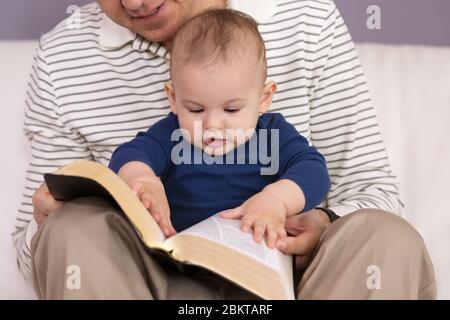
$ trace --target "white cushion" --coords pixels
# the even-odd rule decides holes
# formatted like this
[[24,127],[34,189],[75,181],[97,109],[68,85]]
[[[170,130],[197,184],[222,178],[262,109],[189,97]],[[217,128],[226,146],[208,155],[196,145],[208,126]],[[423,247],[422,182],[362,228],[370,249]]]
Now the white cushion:
[[27,141],[22,130],[25,88],[31,69],[32,59],[36,42],[32,41],[14,42],[0,41],[0,70],[2,70],[0,78],[0,105],[3,113],[0,119],[0,137],[2,137],[2,157],[0,157],[0,168],[2,168],[2,177],[0,187],[0,194],[2,194],[0,222],[0,299],[27,299],[34,298],[34,292],[24,281],[17,269],[15,250],[13,246],[11,235],[14,229],[15,216],[20,202],[24,184],[24,175],[28,158]]
[[426,243],[433,261],[437,277],[439,298],[450,299],[450,252],[448,248],[450,241],[450,210],[446,200],[450,195],[448,185],[450,181],[450,149],[447,139],[450,135],[450,92],[449,88],[450,74],[450,48],[417,46],[401,46],[366,44],[358,44],[358,49],[377,111],[380,124],[394,173],[399,176],[401,196],[406,205],[405,216],[421,234]]

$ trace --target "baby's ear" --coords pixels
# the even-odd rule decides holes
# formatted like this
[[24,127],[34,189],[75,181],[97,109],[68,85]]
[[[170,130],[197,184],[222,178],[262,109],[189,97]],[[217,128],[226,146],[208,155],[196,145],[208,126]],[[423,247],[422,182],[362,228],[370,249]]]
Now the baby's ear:
[[175,115],[176,113],[176,105],[175,100],[176,102],[174,89],[172,83],[168,82],[166,83],[165,84],[165,92],[168,98],[171,110]]
[[264,86],[260,102],[259,109],[259,113],[263,113],[267,112],[271,105],[272,104],[273,96],[277,89],[277,84],[273,81],[268,81]]

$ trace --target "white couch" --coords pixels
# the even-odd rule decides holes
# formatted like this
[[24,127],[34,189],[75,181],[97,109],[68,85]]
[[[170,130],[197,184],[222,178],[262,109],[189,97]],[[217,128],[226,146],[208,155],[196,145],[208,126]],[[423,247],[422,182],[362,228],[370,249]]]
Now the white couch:
[[[413,46],[399,46],[368,44],[357,44],[377,110],[379,120],[394,171],[400,178],[403,199],[407,206],[405,218],[417,228],[424,238],[432,257],[437,275],[439,298],[450,299],[450,249],[450,210],[444,200],[450,197],[448,185],[450,181],[450,149],[445,137],[450,137],[450,48],[437,48]],[[2,113],[0,129],[3,145],[3,155],[0,159],[2,174],[0,189],[1,198],[0,233],[0,299],[33,299],[34,295],[30,287],[25,284],[17,271],[10,233],[13,229],[15,215],[22,190],[24,173],[27,160],[27,143],[22,133],[23,102],[35,41],[13,42],[0,41],[0,102]]]

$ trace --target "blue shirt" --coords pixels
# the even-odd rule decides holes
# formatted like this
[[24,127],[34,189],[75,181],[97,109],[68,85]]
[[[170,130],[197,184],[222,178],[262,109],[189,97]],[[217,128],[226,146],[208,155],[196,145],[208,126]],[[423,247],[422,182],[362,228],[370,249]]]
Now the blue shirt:
[[[281,179],[288,179],[296,183],[302,190],[305,196],[305,211],[313,208],[324,200],[330,188],[330,181],[324,157],[301,136],[294,127],[279,113],[265,113],[259,117],[255,132],[247,142],[222,156],[211,156],[181,138],[172,142],[171,137],[173,131],[180,128],[176,114],[171,113],[156,123],[146,132],[139,132],[134,139],[118,147],[113,154],[109,165],[111,169],[117,173],[123,165],[131,161],[140,161],[147,164],[163,182],[170,209],[172,225],[179,232],[223,210],[235,208],[260,191],[266,186]],[[233,154],[235,161],[231,163],[226,159]],[[268,165],[266,156],[272,157],[272,161]],[[275,163],[277,148],[279,157],[278,163]],[[279,145],[272,145],[272,141]],[[262,143],[265,139],[268,143]]]

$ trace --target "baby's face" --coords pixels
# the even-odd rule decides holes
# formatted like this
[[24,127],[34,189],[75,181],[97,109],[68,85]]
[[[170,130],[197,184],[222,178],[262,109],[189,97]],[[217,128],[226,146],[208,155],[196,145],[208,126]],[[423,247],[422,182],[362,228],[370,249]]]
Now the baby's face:
[[261,67],[259,63],[252,62],[247,59],[232,59],[236,61],[218,62],[206,66],[197,64],[186,66],[176,66],[172,73],[173,88],[171,85],[166,86],[172,110],[178,117],[180,128],[185,129],[189,134],[186,138],[197,147],[202,149],[207,153],[214,156],[222,155],[242,144],[252,136],[257,123],[259,114],[266,112],[270,105],[272,96],[276,89],[276,85],[272,82],[264,85],[262,78]]

